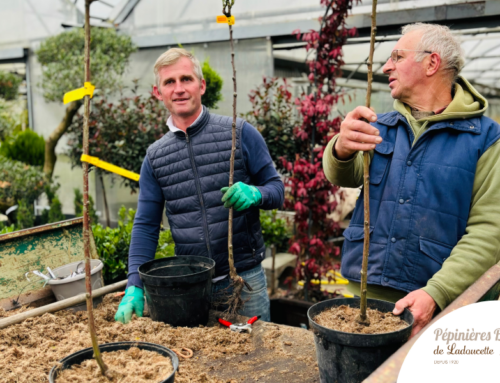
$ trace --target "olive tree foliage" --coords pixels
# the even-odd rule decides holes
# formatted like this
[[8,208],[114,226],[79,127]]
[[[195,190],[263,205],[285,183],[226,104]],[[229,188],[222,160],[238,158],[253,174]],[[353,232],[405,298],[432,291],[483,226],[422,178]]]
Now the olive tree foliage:
[[[43,74],[41,83],[39,85],[43,91],[43,95],[46,101],[62,103],[64,94],[74,89],[83,87],[84,77],[84,29],[74,29],[49,38],[44,41],[36,52],[36,56],[42,67]],[[121,80],[129,61],[129,57],[136,49],[129,36],[117,34],[114,29],[92,28],[90,45],[92,84],[96,86],[96,90],[102,93],[111,93],[118,90],[123,86]],[[71,124],[75,115],[82,104],[82,100],[76,100],[67,105],[63,119],[46,140],[45,145],[45,154],[44,171],[47,176],[51,177],[55,166],[56,160],[55,148],[59,140]]]

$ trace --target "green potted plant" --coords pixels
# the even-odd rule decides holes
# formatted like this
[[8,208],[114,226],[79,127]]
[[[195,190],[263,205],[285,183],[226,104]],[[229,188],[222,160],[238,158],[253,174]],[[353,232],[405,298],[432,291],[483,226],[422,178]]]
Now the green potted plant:
[[260,210],[260,222],[263,236],[266,247],[266,258],[268,258],[268,250],[272,259],[271,274],[270,280],[271,288],[271,295],[274,295],[276,286],[275,263],[276,253],[278,248],[286,247],[289,237],[287,229],[287,223],[284,219],[276,218],[277,210],[267,211]]

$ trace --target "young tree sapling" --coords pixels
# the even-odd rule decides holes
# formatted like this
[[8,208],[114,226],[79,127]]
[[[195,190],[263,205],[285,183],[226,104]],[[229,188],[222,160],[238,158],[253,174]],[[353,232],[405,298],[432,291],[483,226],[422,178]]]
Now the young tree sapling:
[[[369,152],[365,151],[363,155],[363,163],[364,181],[363,185],[364,193],[364,238],[363,255],[361,273],[361,290],[360,313],[359,318],[356,318],[358,322],[365,325],[369,325],[370,322],[366,314],[367,308],[367,275],[370,239],[370,218],[369,195]],[[367,65],[368,73],[367,84],[366,107],[370,108],[372,83],[373,75],[372,69],[376,31],[376,12],[377,0],[372,0],[371,29],[370,50]]]
[[[233,246],[233,240],[232,236],[233,232],[233,207],[230,207],[229,211],[228,228],[228,260],[230,272],[231,284],[228,291],[232,291],[227,300],[228,310],[229,314],[235,314],[243,307],[244,303],[241,297],[241,295],[244,285],[251,291],[251,287],[244,281],[242,277],[238,275],[234,265]],[[223,14],[227,17],[228,21],[230,36],[231,58],[233,73],[233,105],[232,138],[232,145],[230,161],[230,166],[229,187],[233,186],[234,172],[234,163],[236,147],[236,120],[237,116],[236,111],[237,92],[236,73],[234,58],[234,51],[233,32],[231,23],[229,21],[231,17],[231,10],[235,0],[222,0],[223,6]]]
[[[91,279],[90,244],[90,230],[88,204],[89,206],[88,191],[88,172],[89,164],[85,162],[83,164],[83,234],[85,265],[86,299],[89,329],[95,359],[100,368],[102,375],[106,375],[108,369],[103,360],[100,351],[95,326],[93,310]],[[94,0],[85,0],[85,53],[84,57],[85,63],[85,82],[90,82],[90,18],[89,13],[90,5]],[[83,153],[88,155],[89,151],[89,125],[90,103],[90,95],[84,96],[84,114],[83,137]]]

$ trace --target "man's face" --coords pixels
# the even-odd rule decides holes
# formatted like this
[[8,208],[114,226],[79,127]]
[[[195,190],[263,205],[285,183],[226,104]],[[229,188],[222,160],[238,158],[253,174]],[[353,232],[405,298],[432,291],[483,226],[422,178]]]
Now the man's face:
[[[425,77],[424,63],[425,59],[421,62],[415,62],[415,55],[419,52],[409,51],[398,51],[398,60],[396,64],[389,58],[383,68],[383,72],[389,76],[389,86],[391,90],[391,95],[394,99],[398,99],[403,102],[407,102],[411,97],[415,89],[422,81]],[[397,43],[393,50],[404,49],[415,50],[422,36],[422,32],[414,31],[403,36]]]
[[159,69],[160,83],[160,87],[154,86],[153,93],[157,99],[162,101],[173,117],[188,118],[198,113],[201,107],[201,97],[205,92],[206,88],[206,84],[204,79],[200,81],[194,72],[193,68],[193,64],[189,58],[185,57],[181,57],[176,63]]

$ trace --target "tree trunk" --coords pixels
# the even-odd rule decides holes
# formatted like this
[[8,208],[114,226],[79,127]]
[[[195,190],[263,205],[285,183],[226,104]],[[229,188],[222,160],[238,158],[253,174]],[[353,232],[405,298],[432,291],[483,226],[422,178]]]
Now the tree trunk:
[[57,127],[45,141],[45,158],[43,170],[49,180],[52,177],[55,166],[57,158],[55,151],[57,144],[59,140],[66,131],[72,122],[75,115],[82,104],[82,101],[78,100],[70,103],[66,109],[65,114],[62,120]]

